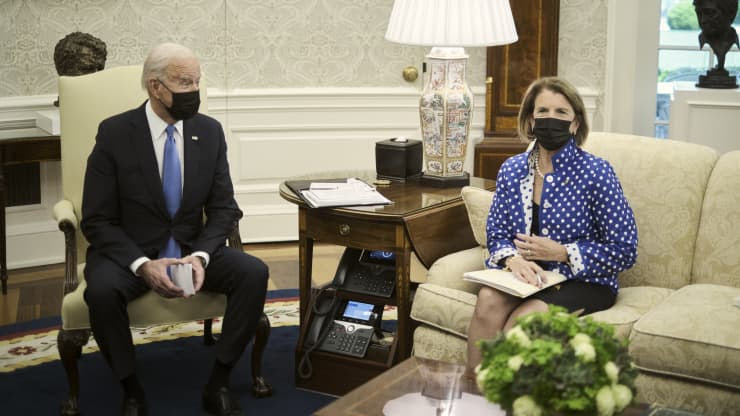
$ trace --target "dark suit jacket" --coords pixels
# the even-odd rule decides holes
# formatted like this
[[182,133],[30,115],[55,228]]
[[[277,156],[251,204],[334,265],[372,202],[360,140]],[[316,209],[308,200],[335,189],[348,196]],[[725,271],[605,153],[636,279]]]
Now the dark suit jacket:
[[184,253],[201,250],[211,254],[225,243],[226,238],[243,214],[235,202],[226,154],[226,144],[223,130],[217,121],[207,116],[199,114],[183,122],[184,138],[184,186],[181,207],[171,220],[165,206],[163,191],[144,105],[138,108],[112,117],[100,123],[95,145],[88,159],[83,194],[81,230],[90,244],[88,250],[88,262],[95,261],[99,254],[105,256],[126,269],[136,259],[143,256],[155,258],[171,234],[180,244]]

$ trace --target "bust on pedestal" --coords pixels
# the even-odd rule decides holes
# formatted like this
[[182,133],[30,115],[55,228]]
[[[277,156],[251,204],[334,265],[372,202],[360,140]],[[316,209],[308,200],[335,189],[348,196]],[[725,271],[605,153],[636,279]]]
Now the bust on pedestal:
[[708,88],[729,89],[738,87],[736,76],[730,76],[728,71],[724,67],[726,54],[734,44],[739,45],[737,31],[731,26],[737,13],[738,5],[738,0],[694,0],[694,6],[698,21],[702,30],[699,35],[699,43],[701,48],[708,43],[716,56],[718,62],[717,66],[708,70],[706,75],[700,75],[696,86],[702,88]]

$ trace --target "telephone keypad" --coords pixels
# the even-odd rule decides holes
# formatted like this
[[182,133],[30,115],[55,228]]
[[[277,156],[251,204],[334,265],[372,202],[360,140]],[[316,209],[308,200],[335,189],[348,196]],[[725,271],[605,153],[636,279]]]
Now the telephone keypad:
[[355,269],[352,277],[345,282],[344,290],[365,294],[390,298],[393,292],[395,285],[395,272],[394,268],[382,267],[364,267],[360,266]]
[[373,328],[364,326],[334,321],[326,337],[318,349],[324,351],[347,355],[361,358],[365,356],[368,347],[373,333]]

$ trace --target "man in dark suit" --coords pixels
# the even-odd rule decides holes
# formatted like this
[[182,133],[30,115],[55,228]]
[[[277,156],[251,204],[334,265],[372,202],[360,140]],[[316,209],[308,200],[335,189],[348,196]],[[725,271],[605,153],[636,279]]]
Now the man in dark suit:
[[136,376],[134,350],[126,307],[129,302],[150,290],[169,298],[185,296],[185,292],[170,280],[168,265],[191,264],[194,289],[226,294],[228,301],[219,341],[215,348],[215,364],[203,393],[203,407],[210,413],[220,415],[242,414],[228,387],[230,372],[253,335],[263,309],[268,277],[267,267],[262,261],[236,248],[225,247],[225,240],[243,214],[234,200],[223,130],[216,120],[198,113],[200,70],[199,61],[190,50],[180,45],[166,43],[153,48],[143,65],[142,84],[150,98],[140,107],[101,121],[94,148],[88,159],[83,195],[81,229],[90,244],[87,253],[85,299],[89,308],[92,331],[102,352],[124,389],[123,415],[147,414],[145,392]]

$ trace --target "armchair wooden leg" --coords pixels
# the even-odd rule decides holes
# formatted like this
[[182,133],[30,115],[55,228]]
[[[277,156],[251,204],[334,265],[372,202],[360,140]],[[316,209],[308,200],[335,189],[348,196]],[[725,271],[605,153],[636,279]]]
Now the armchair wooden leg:
[[260,398],[271,396],[272,392],[272,387],[266,381],[262,375],[261,367],[264,350],[268,341],[271,329],[269,320],[265,314],[263,313],[258,322],[256,330],[251,358],[251,363],[253,383],[252,393],[255,397]]
[[213,335],[212,329],[213,319],[205,319],[204,322],[204,345],[209,346],[215,345],[216,341],[217,341],[217,337]]
[[90,335],[90,330],[86,329],[78,330],[69,330],[59,329],[57,340],[57,345],[61,360],[66,373],[69,389],[69,395],[61,404],[60,414],[64,416],[74,416],[79,415],[78,396],[79,398],[79,378],[78,361],[81,355],[82,347],[88,342]]

